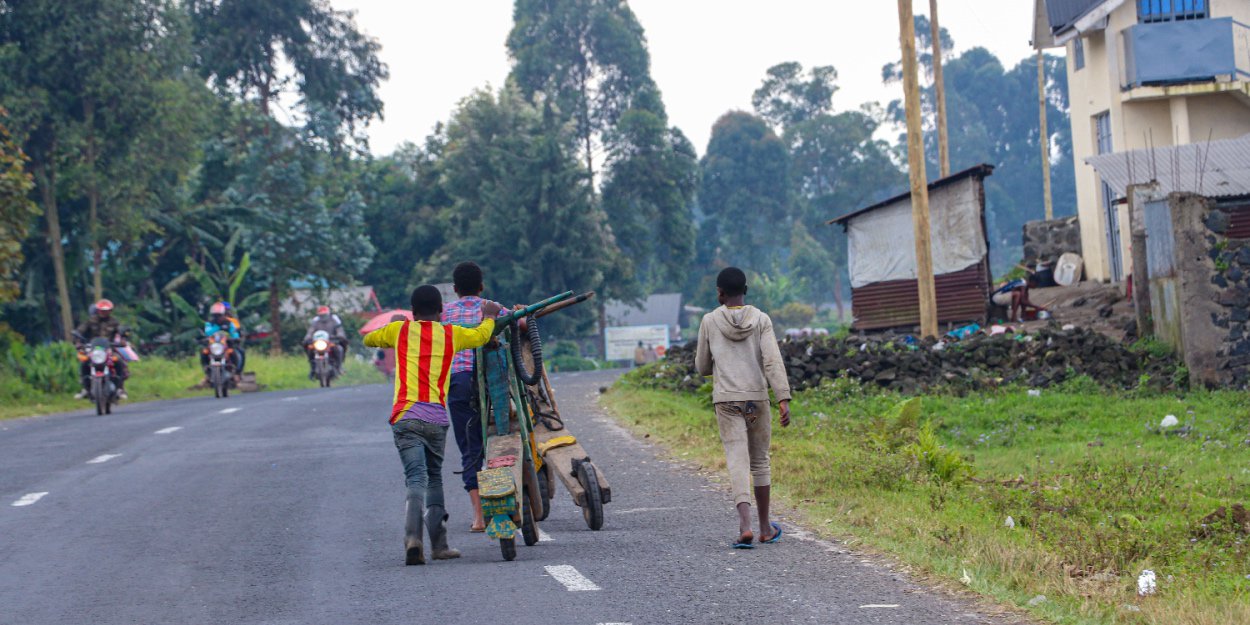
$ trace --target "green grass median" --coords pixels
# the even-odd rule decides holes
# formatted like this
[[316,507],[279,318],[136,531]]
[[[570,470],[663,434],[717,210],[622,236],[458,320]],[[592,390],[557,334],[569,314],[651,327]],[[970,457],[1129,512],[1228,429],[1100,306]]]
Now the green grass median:
[[[211,389],[192,388],[204,378],[197,358],[173,359],[149,357],[130,364],[131,376],[126,385],[129,401],[114,409],[124,411],[127,403],[213,395]],[[20,417],[90,408],[88,401],[75,399],[71,396],[77,389],[56,393],[41,392],[9,371],[0,371],[0,420]],[[317,387],[317,382],[308,379],[307,359],[297,356],[271,356],[259,354],[248,354],[247,371],[255,372],[257,382],[264,391],[288,390]],[[350,357],[345,363],[343,376],[334,380],[334,386],[390,382],[369,363]]]
[[[798,513],[806,525],[856,546],[891,554],[921,573],[966,586],[1001,603],[1018,606],[1043,619],[1064,624],[1106,623],[1211,625],[1250,622],[1250,525],[1241,506],[1250,506],[1250,395],[1232,392],[1196,392],[1183,396],[1108,391],[1085,378],[1033,395],[1023,389],[960,396],[934,395],[913,398],[867,391],[846,378],[795,395],[791,427],[773,427],[774,497]],[[602,400],[619,422],[658,441],[678,457],[723,473],[724,460],[706,389],[694,394],[656,387],[655,376],[646,368],[627,375]],[[1137,576],[1146,569],[1156,572],[1159,587],[1153,596],[1138,597]],[[1159,426],[1169,414],[1179,423],[1166,429]]]

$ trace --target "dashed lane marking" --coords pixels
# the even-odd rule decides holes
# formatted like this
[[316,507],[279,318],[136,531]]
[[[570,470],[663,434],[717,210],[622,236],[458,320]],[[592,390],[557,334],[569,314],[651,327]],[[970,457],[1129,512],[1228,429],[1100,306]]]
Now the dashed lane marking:
[[22,507],[34,504],[48,494],[48,492],[27,493],[10,505],[14,507]]
[[901,606],[897,604],[868,604],[859,606],[862,609],[889,609],[898,608]]
[[236,412],[241,409],[237,407],[232,407],[230,408],[226,408],[219,411],[219,414],[230,414]]
[[179,426],[173,426],[165,428],[156,431],[155,434],[169,434],[177,431],[183,428]]
[[97,464],[106,462],[110,460],[121,456],[123,454],[103,454],[88,461],[87,460],[87,464]]
[[547,573],[552,577],[565,586],[568,591],[599,591],[600,587],[585,577],[571,565],[550,565],[544,567]]

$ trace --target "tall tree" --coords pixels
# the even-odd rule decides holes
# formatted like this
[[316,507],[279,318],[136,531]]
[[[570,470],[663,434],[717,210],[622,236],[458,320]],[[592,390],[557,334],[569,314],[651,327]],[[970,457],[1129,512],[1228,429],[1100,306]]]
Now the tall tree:
[[832,99],[837,90],[837,70],[831,66],[813,67],[805,77],[802,65],[796,62],[787,62],[770,67],[762,84],[752,95],[752,104],[756,113],[778,129],[784,129],[820,115],[832,113],[833,108]]
[[15,299],[19,293],[18,272],[24,259],[21,244],[28,234],[30,223],[38,213],[37,207],[28,197],[34,185],[31,175],[25,171],[26,156],[12,139],[6,125],[7,113],[0,107],[0,304]]
[[770,272],[780,268],[788,242],[792,220],[789,187],[789,154],[785,144],[762,119],[745,112],[730,112],[722,116],[714,125],[706,153],[700,164],[702,174],[700,204],[704,217],[700,230],[701,256],[705,263],[723,262],[742,265],[755,271]]
[[596,175],[595,155],[604,133],[615,126],[623,114],[633,107],[635,97],[642,91],[654,87],[649,72],[649,57],[642,28],[626,1],[586,0],[516,0],[514,7],[514,24],[506,42],[513,63],[512,78],[528,100],[538,92],[555,99],[555,109],[561,117],[574,123],[583,158],[593,183]]
[[[249,201],[264,220],[253,234],[254,240],[280,246],[256,255],[258,268],[269,276],[270,322],[274,339],[270,348],[276,353],[281,351],[281,298],[297,268],[280,255],[287,244],[298,246],[298,242],[264,230],[278,223],[298,227],[313,223],[300,221],[299,210],[320,205],[316,184],[301,176],[311,172],[303,167],[306,156],[282,143],[291,140],[275,126],[273,107],[285,90],[293,87],[299,96],[298,113],[303,116],[307,131],[301,139],[320,142],[334,153],[345,144],[364,144],[363,130],[370,120],[381,115],[382,103],[376,89],[389,73],[377,56],[380,44],[357,29],[352,13],[333,9],[328,0],[274,0],[262,3],[246,0],[188,0],[201,72],[222,93],[255,105],[260,117],[247,117],[249,124],[240,127],[240,132],[252,131],[257,123],[266,140],[249,143],[249,147],[268,151],[260,156],[267,173],[243,172],[248,178],[233,185],[235,200]],[[290,194],[293,204],[270,203],[267,199]],[[267,186],[274,184],[295,184],[296,190]],[[238,190],[246,189],[249,193],[240,197]],[[264,214],[275,209],[285,214]],[[282,158],[296,159],[283,164]]]

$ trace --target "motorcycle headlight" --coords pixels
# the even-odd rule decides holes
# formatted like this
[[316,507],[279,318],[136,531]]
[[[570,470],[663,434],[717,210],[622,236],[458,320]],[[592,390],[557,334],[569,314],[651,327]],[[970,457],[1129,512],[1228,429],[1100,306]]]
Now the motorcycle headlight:
[[328,343],[324,340],[316,340],[313,345],[317,351],[324,351],[328,348]]
[[108,355],[104,350],[97,349],[92,351],[90,355],[90,359],[93,364],[99,365],[103,364],[107,361]]
[[212,343],[209,347],[210,353],[214,356],[219,356],[223,355],[226,349],[225,345],[221,343]]

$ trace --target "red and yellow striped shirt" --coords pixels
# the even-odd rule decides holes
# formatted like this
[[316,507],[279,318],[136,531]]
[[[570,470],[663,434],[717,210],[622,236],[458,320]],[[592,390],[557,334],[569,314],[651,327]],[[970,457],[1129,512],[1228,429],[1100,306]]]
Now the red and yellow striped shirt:
[[390,423],[394,423],[402,418],[405,412],[418,403],[445,405],[450,383],[450,371],[454,355],[457,351],[478,348],[490,341],[495,325],[494,319],[485,319],[477,328],[467,328],[430,321],[395,321],[364,336],[364,345],[371,347],[396,349],[396,367],[394,401]]

